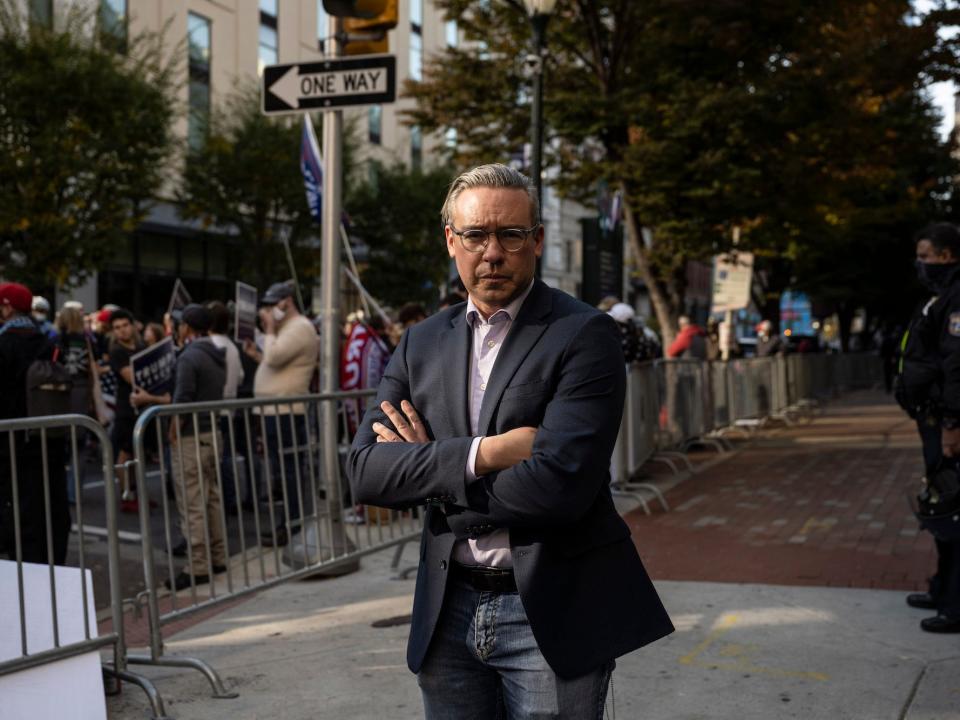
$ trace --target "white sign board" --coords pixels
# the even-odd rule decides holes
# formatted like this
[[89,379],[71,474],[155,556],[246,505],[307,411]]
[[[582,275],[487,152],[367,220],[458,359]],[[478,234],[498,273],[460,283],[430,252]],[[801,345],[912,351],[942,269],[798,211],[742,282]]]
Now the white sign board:
[[372,55],[328,60],[308,63],[266,66],[262,76],[262,110],[266,115],[329,109],[372,104],[393,103],[396,96],[396,68],[395,57],[391,55]]
[[[0,715],[4,718],[29,718],[33,720],[52,720],[67,717],[78,720],[106,720],[106,708],[99,652],[94,651],[0,677]],[[23,563],[23,574],[27,648],[29,654],[51,649],[54,645],[49,570],[47,565]],[[56,596],[59,643],[63,646],[84,640],[82,586],[79,568],[59,567],[55,569]],[[0,560],[0,662],[22,656],[17,570],[15,561]],[[91,639],[97,636],[92,573],[87,569],[87,606],[89,610],[89,632]]]
[[713,277],[712,312],[723,312],[744,309],[749,306],[751,298],[751,291],[754,257],[752,253],[744,252],[738,252],[727,255],[719,255],[714,258]]

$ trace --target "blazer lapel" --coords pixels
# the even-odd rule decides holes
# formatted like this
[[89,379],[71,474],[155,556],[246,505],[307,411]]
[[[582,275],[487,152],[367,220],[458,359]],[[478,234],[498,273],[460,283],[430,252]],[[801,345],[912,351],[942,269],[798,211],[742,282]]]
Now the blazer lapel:
[[443,388],[445,402],[452,425],[452,437],[462,437],[471,435],[469,417],[468,393],[469,387],[467,379],[470,360],[470,328],[465,318],[466,313],[462,312],[451,320],[451,325],[440,334],[439,341],[439,354],[438,358],[442,368]]
[[479,435],[489,435],[489,427],[494,410],[498,405],[504,390],[522,362],[547,328],[546,318],[552,309],[552,300],[548,286],[538,280],[517,315],[498,355],[485,390],[477,430]]

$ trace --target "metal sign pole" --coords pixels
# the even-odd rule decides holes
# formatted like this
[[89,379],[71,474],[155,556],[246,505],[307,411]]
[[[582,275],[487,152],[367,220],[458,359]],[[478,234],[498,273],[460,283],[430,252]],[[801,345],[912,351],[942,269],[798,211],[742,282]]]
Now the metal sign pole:
[[[321,388],[323,393],[331,393],[339,390],[340,344],[339,308],[340,286],[340,227],[342,211],[342,111],[325,111],[322,130],[323,160],[322,267]],[[342,499],[338,447],[338,415],[336,402],[327,401],[322,404],[320,431],[324,473],[327,487],[327,504],[335,536],[333,552],[338,554],[343,548]],[[337,57],[341,51],[341,19],[331,14],[328,27],[328,57]]]

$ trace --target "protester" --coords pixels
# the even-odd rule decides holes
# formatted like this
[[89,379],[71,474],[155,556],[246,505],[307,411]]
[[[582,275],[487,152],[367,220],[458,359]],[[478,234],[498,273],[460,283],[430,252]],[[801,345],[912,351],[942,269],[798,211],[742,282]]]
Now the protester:
[[667,349],[667,357],[672,358],[690,358],[702,360],[707,359],[707,349],[706,332],[699,326],[691,322],[690,318],[686,316],[680,316],[678,320],[679,332],[676,338]]
[[[193,584],[210,583],[210,570],[217,574],[227,570],[219,488],[216,481],[218,458],[215,449],[221,446],[219,431],[211,422],[210,413],[198,413],[192,416],[176,416],[170,429],[175,493],[183,537],[188,541],[189,567],[175,577],[173,583],[166,581],[168,589],[181,590]],[[222,400],[226,375],[224,350],[215,346],[207,335],[213,321],[209,310],[201,305],[190,304],[183,309],[178,338],[183,347],[176,364],[176,381],[173,399],[174,404]]]
[[651,328],[647,324],[643,318],[637,317],[635,320],[638,330],[639,347],[638,354],[638,359],[642,361],[660,359],[663,355],[662,343],[657,333]]
[[164,328],[160,323],[150,322],[145,325],[143,333],[143,338],[146,346],[149,347],[154,345],[164,340],[166,336]]
[[404,330],[426,319],[427,314],[423,306],[419,303],[410,302],[403,305],[400,309],[397,316],[398,321]]
[[[65,564],[70,524],[62,442],[48,437],[45,454],[39,434],[14,432],[12,448],[8,434],[3,434],[0,443],[0,545],[6,548],[9,557],[14,558],[16,511],[20,528],[20,546],[23,562],[45,563],[51,560],[58,565]],[[30,316],[33,296],[28,288],[19,283],[0,283],[0,413],[0,420],[27,417],[27,370],[34,361],[54,359],[54,348]],[[48,548],[45,493],[49,497],[50,523],[52,546]],[[14,508],[14,473],[15,469],[18,504]]]
[[46,337],[53,340],[57,334],[56,328],[49,318],[51,307],[49,301],[40,296],[34,296],[31,305],[32,310],[31,315],[41,333]]
[[[206,305],[211,317],[211,325],[209,336],[213,344],[225,352],[225,380],[222,397],[226,400],[236,399],[245,374],[239,349],[235,343],[228,335],[230,324],[230,315],[225,304],[217,300]],[[234,455],[249,459],[246,446],[245,434],[242,427],[236,427],[234,420],[235,412],[225,410],[220,415],[220,431],[223,438],[222,452],[220,461],[224,506],[228,515],[237,515],[235,480],[234,475]],[[248,505],[254,501],[249,488],[241,487],[241,493],[247,496],[240,501]],[[234,425],[233,446],[229,442],[232,424]]]
[[116,377],[115,410],[111,438],[115,454],[115,461],[120,467],[118,471],[121,481],[121,512],[136,513],[139,509],[138,501],[131,482],[131,474],[125,466],[126,462],[134,458],[132,439],[136,416],[131,399],[133,380],[130,358],[143,349],[144,345],[135,328],[133,315],[125,309],[118,309],[111,312],[109,322],[112,338],[109,348],[109,364]]
[[64,305],[58,313],[56,325],[58,345],[60,349],[62,361],[69,373],[73,383],[71,393],[71,411],[80,414],[90,414],[93,407],[93,395],[95,384],[95,362],[91,339],[85,331],[82,311],[74,306]]
[[785,354],[786,346],[782,338],[778,335],[772,333],[772,324],[770,320],[764,320],[757,326],[758,334],[756,348],[756,353],[758,357],[766,357]]
[[621,349],[626,363],[629,364],[640,360],[640,346],[638,330],[634,322],[635,312],[631,306],[625,303],[615,303],[605,312],[617,323],[617,327],[620,334]]
[[[245,342],[244,351],[259,363],[254,380],[254,393],[256,398],[282,398],[307,394],[319,357],[319,340],[312,323],[300,313],[295,301],[293,283],[279,282],[270,286],[260,300],[260,319],[264,335],[262,352],[250,341]],[[264,415],[270,477],[279,484],[285,479],[286,503],[286,516],[272,532],[263,534],[260,541],[266,546],[286,546],[291,535],[299,531],[301,489],[297,479],[306,475],[300,460],[307,449],[306,422],[306,406],[302,403],[285,404],[280,402],[275,405],[269,404],[259,410]],[[300,453],[292,452],[295,444]]]

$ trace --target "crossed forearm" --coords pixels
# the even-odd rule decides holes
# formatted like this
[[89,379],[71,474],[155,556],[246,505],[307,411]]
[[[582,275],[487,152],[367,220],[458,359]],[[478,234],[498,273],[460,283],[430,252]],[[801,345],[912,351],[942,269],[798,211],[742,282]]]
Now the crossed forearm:
[[[474,469],[476,475],[480,476],[509,468],[531,457],[533,443],[537,431],[536,427],[520,427],[498,435],[488,436],[481,439],[477,452]],[[421,443],[429,441],[422,421],[412,404],[408,400],[403,400],[399,411],[388,400],[381,403],[380,408],[394,425],[396,431],[379,422],[373,423],[372,428],[377,435],[377,442],[408,442]]]

